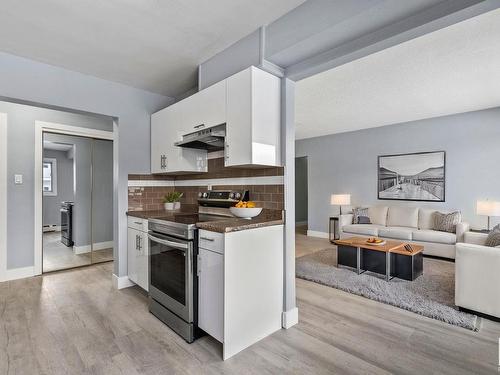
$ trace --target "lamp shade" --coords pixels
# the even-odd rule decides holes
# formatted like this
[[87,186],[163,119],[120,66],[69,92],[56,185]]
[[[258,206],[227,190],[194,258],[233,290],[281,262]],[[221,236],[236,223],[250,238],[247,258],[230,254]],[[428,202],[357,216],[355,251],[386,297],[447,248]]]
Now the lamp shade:
[[331,197],[331,205],[340,205],[338,206],[345,205],[350,205],[351,203],[351,198],[350,194],[332,194]]
[[491,216],[495,217],[500,216],[500,202],[494,201],[477,201],[476,211],[477,215]]

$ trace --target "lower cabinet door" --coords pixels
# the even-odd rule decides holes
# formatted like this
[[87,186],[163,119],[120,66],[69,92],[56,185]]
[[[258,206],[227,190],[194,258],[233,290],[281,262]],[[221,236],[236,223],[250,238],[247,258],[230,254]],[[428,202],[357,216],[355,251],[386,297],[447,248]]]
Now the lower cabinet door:
[[198,258],[199,293],[198,312],[198,324],[200,328],[222,343],[224,342],[223,325],[223,293],[224,289],[223,280],[223,255],[206,249],[200,248]]
[[137,254],[136,262],[137,268],[137,284],[145,290],[148,291],[149,289],[149,253],[149,242],[148,237],[146,232],[140,232],[139,242],[139,246],[140,250]]
[[129,228],[128,227],[127,258],[128,266],[127,264],[128,272],[128,276],[131,281],[137,284],[138,280],[137,265],[137,258],[139,251],[139,237],[141,232],[135,229]]

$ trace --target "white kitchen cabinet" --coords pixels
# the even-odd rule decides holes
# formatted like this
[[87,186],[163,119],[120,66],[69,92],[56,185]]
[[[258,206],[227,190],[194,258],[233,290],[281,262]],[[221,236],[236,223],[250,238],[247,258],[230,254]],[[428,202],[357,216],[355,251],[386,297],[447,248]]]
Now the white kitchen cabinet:
[[281,83],[278,77],[252,66],[247,69],[232,76],[227,79],[226,135],[225,156],[225,166],[246,166],[250,165],[281,166],[281,151],[280,146],[281,130]]
[[217,252],[200,248],[198,258],[199,293],[199,306],[198,323],[199,327],[220,342],[223,342],[223,273],[223,255]]
[[198,279],[198,323],[199,327],[219,341],[223,343],[223,359],[225,360],[281,328],[283,305],[283,225],[278,225],[224,233],[218,233],[200,230],[199,234]]
[[186,173],[207,171],[207,151],[178,147],[173,144],[181,140],[182,136],[203,129],[226,123],[225,156],[225,166],[281,166],[281,82],[278,77],[252,66],[152,115],[151,122],[151,173]]
[[128,242],[127,246],[128,254],[127,261],[128,259],[128,276],[131,281],[148,291],[149,283],[148,256],[149,258],[149,242],[147,232],[147,220],[137,218],[129,216],[128,221]]
[[185,125],[183,127],[183,119],[186,113],[186,103],[184,101],[174,104],[152,115],[151,120],[151,169],[152,173],[171,173],[194,172],[207,172],[207,152],[203,150],[188,149],[175,146],[175,142],[180,141],[183,135],[189,132]]
[[182,130],[184,134],[222,124],[226,122],[226,81],[224,80],[196,93],[182,101],[183,108]]

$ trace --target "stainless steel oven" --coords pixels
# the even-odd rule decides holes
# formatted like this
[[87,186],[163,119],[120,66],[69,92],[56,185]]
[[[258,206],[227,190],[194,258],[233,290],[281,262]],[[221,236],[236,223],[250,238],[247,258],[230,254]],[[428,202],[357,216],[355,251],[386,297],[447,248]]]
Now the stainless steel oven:
[[175,212],[165,213],[164,217],[149,219],[149,247],[150,251],[149,262],[149,310],[157,317],[190,343],[204,333],[197,327],[198,321],[198,278],[197,274],[198,234],[196,223],[207,221],[222,220],[232,217],[228,207],[233,205],[243,197],[248,198],[248,192],[222,191],[200,192],[199,199],[199,206],[196,212]]
[[150,304],[150,311],[168,325],[189,342],[194,341],[197,318],[197,281],[195,261],[197,254],[196,230],[188,231],[158,221],[151,220],[149,224],[149,244],[150,248],[149,267],[150,280],[149,284]]

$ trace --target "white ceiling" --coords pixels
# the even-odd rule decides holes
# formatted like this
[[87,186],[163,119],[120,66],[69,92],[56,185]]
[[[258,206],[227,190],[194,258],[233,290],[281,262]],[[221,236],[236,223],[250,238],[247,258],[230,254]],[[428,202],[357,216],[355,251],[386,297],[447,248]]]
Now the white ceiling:
[[296,86],[296,138],[301,139],[374,127],[500,106],[500,10],[495,10],[382,51],[298,82]]
[[72,144],[68,144],[44,140],[43,143],[43,148],[44,150],[63,151],[68,151],[72,149],[74,145]]
[[74,1],[62,0],[2,0],[0,16],[0,50],[9,53],[165,95],[175,96],[188,90],[196,84],[197,65],[224,49],[261,26],[269,23],[301,4],[304,0],[199,0],[85,0]]

